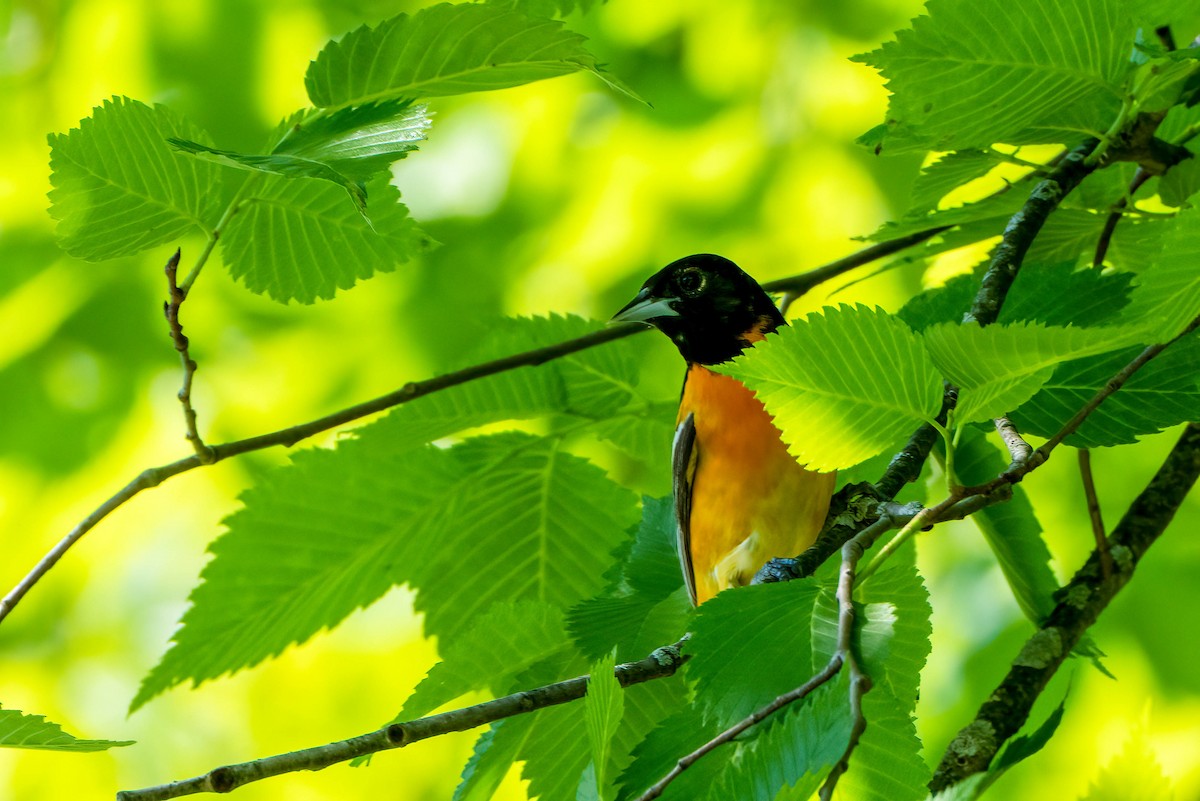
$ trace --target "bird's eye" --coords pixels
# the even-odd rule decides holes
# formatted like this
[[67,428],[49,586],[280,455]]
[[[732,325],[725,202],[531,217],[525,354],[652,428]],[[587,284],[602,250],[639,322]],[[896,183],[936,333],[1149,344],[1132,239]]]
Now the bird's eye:
[[681,291],[688,295],[697,295],[704,289],[705,283],[705,279],[703,274],[696,270],[690,270],[682,273],[678,278],[677,282]]

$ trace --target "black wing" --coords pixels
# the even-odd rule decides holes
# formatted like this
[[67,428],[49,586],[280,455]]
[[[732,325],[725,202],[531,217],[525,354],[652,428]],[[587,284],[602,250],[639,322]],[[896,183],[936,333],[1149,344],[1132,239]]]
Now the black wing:
[[689,413],[676,429],[673,447],[673,488],[674,504],[677,527],[677,543],[682,570],[691,600],[694,606],[697,598],[691,554],[690,539],[690,525],[691,495],[697,460],[699,455],[695,447],[696,434],[693,414]]

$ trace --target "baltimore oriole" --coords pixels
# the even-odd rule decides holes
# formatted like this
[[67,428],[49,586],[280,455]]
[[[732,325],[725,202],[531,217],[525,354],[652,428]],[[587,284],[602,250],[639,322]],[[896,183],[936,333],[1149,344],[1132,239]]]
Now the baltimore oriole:
[[673,482],[680,560],[693,603],[701,603],[725,588],[747,584],[770,558],[795,556],[812,543],[824,522],[836,475],[807,471],[790,455],[764,406],[743,384],[706,367],[728,361],[787,322],[757,282],[728,259],[712,254],[697,254],[675,261],[648,279],[634,299],[614,317],[614,321],[638,321],[656,327],[673,340],[687,364],[673,449]]

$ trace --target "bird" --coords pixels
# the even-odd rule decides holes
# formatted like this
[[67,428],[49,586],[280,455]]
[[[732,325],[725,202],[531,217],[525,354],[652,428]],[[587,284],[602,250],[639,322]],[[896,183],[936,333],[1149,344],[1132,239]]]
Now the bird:
[[735,379],[710,368],[729,361],[787,323],[767,292],[735,263],[716,254],[695,254],[674,261],[647,279],[635,297],[611,319],[615,322],[638,322],[658,329],[672,340],[686,364],[672,452],[674,502],[679,554],[684,578],[692,604],[699,605],[726,588],[747,585],[771,558],[796,556],[815,541],[827,513],[837,473],[808,471],[790,454],[773,419],[751,390]]

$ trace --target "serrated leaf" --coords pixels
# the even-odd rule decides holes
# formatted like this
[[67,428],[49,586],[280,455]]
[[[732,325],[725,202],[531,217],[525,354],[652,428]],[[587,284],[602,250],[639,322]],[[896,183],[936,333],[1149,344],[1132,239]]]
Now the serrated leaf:
[[1018,274],[1007,296],[998,318],[998,323],[1010,323],[1023,321],[1041,323],[1052,326],[1066,326],[1091,327],[1113,322],[1129,301],[1132,274],[1105,272],[1094,269],[1074,270],[1069,262],[1054,264],[1026,264]]
[[58,724],[46,720],[44,716],[27,714],[15,709],[0,709],[0,748],[11,748],[65,752],[94,752],[135,744],[132,740],[119,741],[79,739],[62,731]]
[[1120,754],[1109,761],[1092,782],[1088,792],[1079,801],[1122,801],[1133,798],[1143,801],[1173,801],[1175,795],[1170,781],[1165,775],[1142,730],[1135,728]]
[[679,639],[686,629],[691,604],[684,591],[682,573],[676,545],[676,526],[672,499],[643,498],[642,521],[634,537],[633,545],[624,556],[619,575],[600,596],[583,602],[571,610],[567,616],[568,626],[580,650],[590,658],[596,658],[615,647],[621,659],[635,659],[657,646]]
[[[1200,418],[1200,338],[1193,334],[1173,345],[1134,374],[1120,390],[1106,399],[1064,443],[1077,447],[1107,447],[1136,442],[1140,436],[1156,433],[1179,423]],[[1143,350],[1138,346],[1084,359],[1069,361],[1059,366],[1039,392],[1013,412],[1011,417],[1022,432],[1047,437],[1052,436],[1112,378]]]
[[1200,313],[1200,271],[1195,268],[1200,259],[1200,207],[1179,212],[1173,227],[1164,237],[1159,257],[1150,268],[1141,274],[1131,302],[1123,317],[1125,324],[1143,327],[1147,340],[1159,343],[1166,342],[1184,330]]
[[[538,365],[533,365],[468,382],[415,400],[391,410],[387,416],[363,429],[380,429],[380,435],[400,446],[414,446],[437,440],[490,423],[531,418],[560,413],[599,418],[598,426],[614,420],[629,423],[629,417],[609,417],[633,398],[638,378],[636,345],[627,339],[595,347]],[[475,348],[453,367],[466,367],[554,344],[599,330],[605,324],[573,316],[551,315],[547,317],[502,318],[491,322]],[[664,448],[669,451],[669,433]]]
[[76,130],[49,136],[51,176],[50,213],[58,222],[56,232],[61,246],[74,257],[95,261],[134,254],[194,232],[212,230],[219,216],[221,172],[215,165],[195,161],[174,153],[165,140],[171,136],[206,142],[209,137],[185,118],[163,106],[148,106],[132,99],[116,96],[93,109]]
[[[979,528],[995,557],[1020,609],[1034,625],[1039,625],[1054,607],[1053,595],[1060,586],[1050,566],[1051,554],[1042,536],[1042,528],[1023,488],[1015,484],[1012,499],[1005,503],[989,506],[970,517]],[[981,431],[973,427],[963,427],[955,449],[954,464],[959,480],[968,485],[985,483],[1003,471],[1007,463],[998,447]]]
[[529,668],[563,647],[567,642],[562,609],[534,600],[500,601],[485,610],[463,634],[443,644],[441,650],[442,659],[416,687],[393,722],[415,719],[426,715],[438,707],[473,690],[491,689],[494,694],[502,694],[512,676]]
[[812,470],[827,471],[854,465],[904,441],[916,425],[933,418],[941,408],[942,382],[916,335],[903,322],[880,309],[844,306],[812,314],[748,350],[723,370],[747,385],[765,405],[793,455]]
[[816,690],[804,702],[795,704],[778,714],[758,736],[738,744],[736,757],[728,760],[724,770],[716,778],[706,797],[715,801],[735,798],[741,801],[773,801],[777,799],[807,799],[815,792],[827,771],[842,756],[849,738],[851,725],[846,680],[839,678]]
[[913,185],[906,217],[924,213],[938,208],[940,201],[952,191],[989,173],[997,164],[996,159],[983,150],[964,150],[946,154],[936,161],[922,168]]
[[[652,730],[633,750],[633,758],[619,778],[618,801],[627,801],[636,798],[665,775],[675,764],[680,757],[698,748],[719,732],[715,722],[706,719],[696,706],[685,706]],[[697,762],[669,785],[661,797],[666,801],[694,800],[705,796],[715,778],[733,756],[732,748],[716,750]]]
[[282,302],[296,300],[304,304],[333,297],[338,289],[346,289],[378,272],[389,272],[432,245],[432,240],[418,228],[399,199],[399,192],[383,177],[373,180],[366,190],[372,198],[372,224],[368,224],[333,183],[308,178],[265,175],[255,183],[252,196],[237,215],[233,217],[221,239],[223,258],[232,276],[252,291]]
[[[920,333],[932,326],[942,323],[959,323],[969,309],[978,289],[978,279],[971,275],[957,275],[941,286],[928,289],[909,299],[896,315],[914,331]],[[1022,273],[1018,273],[1019,280]]]
[[506,88],[584,70],[601,74],[594,59],[583,46],[585,38],[564,28],[560,22],[527,17],[517,12],[482,4],[439,4],[411,14],[400,14],[376,25],[360,27],[326,46],[308,68],[305,86],[314,105],[322,108],[355,105],[398,98],[432,97]]
[[989,770],[989,774],[995,778],[1020,762],[1036,754],[1047,744],[1058,728],[1065,711],[1065,698],[1038,728],[1029,734],[1014,738],[1006,746]]
[[916,734],[915,725],[910,713],[902,710],[903,703],[884,688],[874,688],[863,697],[862,708],[868,724],[851,759],[849,769],[839,782],[839,788],[846,797],[864,801],[913,801],[924,797],[931,772],[921,755],[921,743]]
[[609,788],[610,775],[608,767],[615,737],[624,713],[624,698],[623,691],[614,674],[615,654],[610,655],[592,664],[590,671],[584,706],[584,711],[598,798],[612,798],[612,792]]
[[133,703],[134,709],[161,691],[189,679],[196,683],[251,666],[336,624],[355,609],[373,602],[393,585],[408,582],[417,589],[416,608],[424,613],[427,633],[451,640],[466,633],[481,611],[500,601],[537,600],[564,609],[597,592],[617,541],[636,518],[635,497],[609,481],[597,467],[559,450],[558,440],[514,433],[477,438],[451,449],[395,447],[386,438],[364,434],[359,439],[342,441],[336,449],[297,453],[291,466],[274,471],[243,495],[244,508],[227,521],[230,530],[210,546],[215,558],[205,569],[172,647],[146,678]]
[[327,114],[314,110],[298,113],[285,122],[283,137],[269,154],[243,154],[173,137],[167,141],[179,151],[219,164],[291,177],[308,177],[332,182],[346,190],[359,213],[367,217],[366,181],[387,170],[390,164],[417,148],[417,143],[424,139],[430,120],[425,106],[413,106],[409,100],[376,103],[346,108]]
[[524,715],[501,720],[492,724],[477,740],[461,775],[461,780],[455,790],[453,801],[490,801],[505,776],[515,761],[535,722],[535,716]]
[[[873,241],[882,242],[901,238],[936,227],[947,226],[971,227],[969,236],[950,240],[948,245],[942,245],[937,251],[956,248],[993,236],[999,236],[1003,231],[1006,223],[1024,204],[1029,194],[1020,188],[1026,185],[1023,179],[1015,183],[1008,191],[998,192],[978,200],[945,209],[935,209],[923,213],[909,214],[895,221],[885,223],[867,238]],[[950,234],[943,234],[939,237],[945,241]]]
[[954,419],[960,425],[1004,415],[1032,397],[1051,376],[1056,366],[1066,360],[1110,351],[1129,343],[1139,332],[1127,327],[1084,328],[1048,326],[1032,323],[1016,323],[1007,325],[994,324],[990,326],[943,324],[929,328],[922,335],[930,356],[943,375],[961,389]]
[[895,40],[858,59],[882,71],[891,94],[887,116],[888,131],[882,145],[884,152],[944,151],[986,147],[997,142],[1020,144],[1040,142],[1059,143],[1082,132],[1098,134],[1106,129],[1118,113],[1136,27],[1129,5],[1121,0],[1037,0],[1019,5],[1003,0],[929,0],[926,15],[914,19],[911,30],[900,31]]
[[809,579],[772,584],[754,585],[719,594],[698,608],[692,627],[692,638],[685,644],[685,651],[693,656],[683,669],[706,716],[723,728],[740,720],[780,695],[805,683],[814,674],[812,623],[813,609],[820,589],[816,581]]

